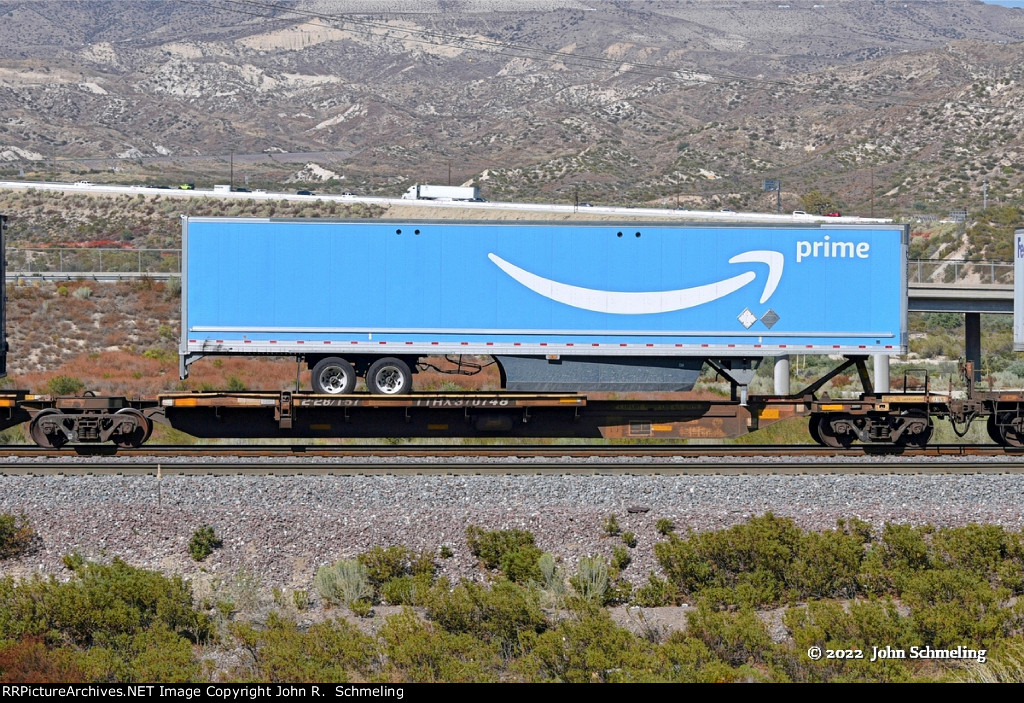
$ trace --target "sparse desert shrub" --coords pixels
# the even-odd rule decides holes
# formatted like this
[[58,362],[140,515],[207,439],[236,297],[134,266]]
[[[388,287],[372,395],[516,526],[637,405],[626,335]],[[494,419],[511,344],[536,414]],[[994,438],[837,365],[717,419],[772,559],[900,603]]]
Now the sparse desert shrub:
[[24,514],[16,515],[5,513],[0,516],[0,560],[21,555],[29,552],[38,538],[37,532],[32,528],[28,519]]
[[195,530],[189,542],[188,548],[190,555],[194,560],[199,561],[203,560],[212,554],[214,550],[222,547],[222,540],[217,537],[213,527],[208,525],[204,525]]
[[615,514],[610,514],[603,526],[603,529],[606,534],[610,536],[616,536],[620,534],[621,528]]
[[93,291],[90,287],[86,286],[81,286],[75,290],[72,294],[73,297],[80,300],[84,300],[92,296]]
[[177,277],[170,277],[165,284],[164,292],[166,297],[170,299],[180,298],[181,292],[181,279]]
[[656,528],[660,535],[666,536],[675,530],[674,522],[668,518],[661,518],[656,521]]
[[632,558],[626,548],[621,545],[615,545],[613,548],[613,552],[611,560],[612,567],[618,572],[626,568],[632,560]]
[[314,585],[320,594],[328,603],[348,605],[358,600],[370,600],[374,594],[373,588],[367,576],[367,569],[356,560],[340,560],[334,564],[322,566],[317,572],[314,581]]
[[570,583],[578,595],[586,600],[598,603],[602,603],[609,584],[609,568],[607,563],[602,557],[601,556],[582,557],[579,561],[577,571],[570,579]]

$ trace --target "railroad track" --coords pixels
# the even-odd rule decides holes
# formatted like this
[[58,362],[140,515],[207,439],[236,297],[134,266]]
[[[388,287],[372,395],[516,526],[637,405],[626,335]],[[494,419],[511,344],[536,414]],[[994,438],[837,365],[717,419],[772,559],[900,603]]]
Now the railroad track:
[[0,447],[0,474],[116,474],[291,475],[390,475],[575,474],[829,474],[1024,473],[1024,450],[1010,450],[992,445],[937,445],[922,449],[867,448],[835,449],[816,446],[704,445],[518,445],[514,446],[386,445],[222,445],[152,446],[129,450],[103,446],[82,446],[57,450],[26,446]]
[[307,457],[353,459],[369,457],[426,458],[440,459],[462,457],[526,458],[530,457],[613,458],[665,458],[774,457],[956,457],[1020,457],[1024,462],[1024,447],[1003,447],[992,444],[966,445],[930,445],[924,448],[855,445],[849,448],[834,448],[815,445],[740,445],[730,444],[686,445],[668,443],[664,444],[482,445],[377,444],[367,445],[278,444],[264,445],[148,445],[132,449],[119,448],[113,445],[76,445],[55,449],[24,445],[0,446],[0,457],[65,459],[74,457],[167,458],[231,457],[246,458],[298,458]]

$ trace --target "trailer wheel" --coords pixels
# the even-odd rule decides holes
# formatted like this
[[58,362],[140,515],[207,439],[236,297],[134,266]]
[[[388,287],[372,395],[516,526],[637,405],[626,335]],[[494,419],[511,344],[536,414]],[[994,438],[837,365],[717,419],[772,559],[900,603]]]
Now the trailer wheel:
[[120,448],[138,448],[149,438],[152,432],[152,423],[138,410],[134,408],[124,408],[115,412],[114,421],[125,420],[127,425],[133,425],[132,429],[123,431],[111,436],[112,441]]
[[[36,445],[44,448],[59,449],[67,442],[67,438],[65,434],[59,431],[48,434],[44,428],[44,422],[47,417],[55,415],[62,415],[61,410],[54,408],[46,408],[39,411],[33,418],[29,424],[29,434],[31,438]],[[51,417],[51,421],[58,419]]]
[[394,395],[412,392],[412,378],[409,366],[400,359],[392,357],[386,357],[377,360],[369,368],[365,377],[366,384],[369,392],[375,394]]
[[311,382],[314,392],[325,394],[348,394],[352,392],[356,383],[356,374],[351,364],[345,360],[338,357],[328,357],[318,362],[313,368]]

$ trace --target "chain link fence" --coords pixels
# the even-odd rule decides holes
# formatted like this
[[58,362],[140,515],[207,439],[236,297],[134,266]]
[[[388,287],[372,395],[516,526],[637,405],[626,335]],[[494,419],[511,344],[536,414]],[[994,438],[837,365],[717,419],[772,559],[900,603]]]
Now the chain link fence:
[[928,259],[917,259],[908,261],[908,280],[909,284],[920,283],[940,283],[972,285],[999,285],[1012,284],[1014,280],[1014,262],[1002,260],[979,261]]
[[103,274],[119,273],[126,274],[181,274],[181,251],[177,249],[126,249],[104,248],[6,248],[8,271],[14,274],[43,274],[80,273]]

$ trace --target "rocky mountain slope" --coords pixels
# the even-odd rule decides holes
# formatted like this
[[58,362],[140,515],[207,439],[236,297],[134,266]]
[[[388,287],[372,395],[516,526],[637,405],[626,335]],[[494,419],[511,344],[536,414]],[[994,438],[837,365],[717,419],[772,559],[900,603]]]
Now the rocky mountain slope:
[[296,177],[332,179],[327,188],[397,194],[413,182],[475,180],[494,198],[683,203],[770,208],[775,202],[761,192],[762,178],[782,179],[788,207],[802,193],[817,186],[858,211],[940,212],[972,204],[985,179],[993,200],[1011,203],[1021,197],[1020,114],[1024,12],[966,0],[788,2],[568,2],[553,10],[545,2],[356,0],[344,6],[319,1],[275,3],[238,0],[114,3],[86,0],[76,3],[44,2],[0,2],[0,111],[0,177],[68,177],[93,172],[92,180],[280,183]]

